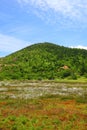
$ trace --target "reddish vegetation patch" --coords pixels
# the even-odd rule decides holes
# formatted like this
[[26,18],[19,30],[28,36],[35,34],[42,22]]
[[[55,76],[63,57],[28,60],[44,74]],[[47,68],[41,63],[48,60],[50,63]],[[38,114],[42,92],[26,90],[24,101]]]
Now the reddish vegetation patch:
[[6,102],[0,102],[0,107],[4,107],[2,106],[7,104],[7,102]]
[[[20,103],[16,101],[14,102],[0,102],[0,109],[2,117],[6,118],[10,115],[14,115],[14,116],[18,117],[22,115],[23,115],[29,119],[30,120],[32,120],[34,118],[38,119],[38,122],[33,126],[35,127],[39,126],[43,124],[43,122],[47,124],[45,125],[49,125],[53,127],[52,128],[51,130],[58,130],[58,127],[62,129],[59,130],[65,130],[64,127],[71,127],[71,126],[67,126],[70,124],[70,125],[72,124],[72,129],[71,130],[77,129],[78,130],[86,130],[87,128],[87,104],[83,104],[77,103],[73,100],[62,101],[56,98],[54,99],[37,99],[37,100],[33,102],[34,101],[24,102],[20,101]],[[15,122],[13,121],[9,122],[7,122],[11,125]],[[46,128],[42,129],[45,130],[46,130]],[[4,125],[3,128],[5,127]]]

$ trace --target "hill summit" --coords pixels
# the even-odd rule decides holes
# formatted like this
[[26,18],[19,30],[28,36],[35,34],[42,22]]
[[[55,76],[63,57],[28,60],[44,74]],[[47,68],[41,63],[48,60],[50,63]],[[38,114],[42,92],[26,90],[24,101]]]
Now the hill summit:
[[87,50],[79,49],[73,49],[61,46],[52,43],[48,43],[46,42],[44,43],[40,43],[34,44],[12,54],[0,59],[0,80],[7,79],[27,79],[31,80],[33,79],[37,80],[48,79],[56,79],[65,78],[72,79],[76,79],[79,77],[83,76],[87,77]]

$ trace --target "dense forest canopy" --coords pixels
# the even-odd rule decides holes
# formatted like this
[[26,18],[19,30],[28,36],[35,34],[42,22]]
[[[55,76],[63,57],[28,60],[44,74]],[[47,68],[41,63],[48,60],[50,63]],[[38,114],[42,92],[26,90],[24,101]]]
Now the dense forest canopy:
[[42,43],[34,44],[23,49],[5,57],[0,59],[0,80],[9,79],[27,79],[31,80],[33,79],[37,80],[48,79],[60,79],[65,78],[72,79],[76,79],[82,76],[87,78],[87,50],[81,49],[74,49],[61,46],[51,43],[44,42],[46,43]]

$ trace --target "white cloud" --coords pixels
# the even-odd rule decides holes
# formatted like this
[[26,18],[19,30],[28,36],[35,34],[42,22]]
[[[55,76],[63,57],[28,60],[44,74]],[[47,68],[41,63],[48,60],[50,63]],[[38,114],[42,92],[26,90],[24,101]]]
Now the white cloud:
[[87,46],[78,45],[76,46],[71,46],[71,48],[74,48],[83,49],[87,50]]
[[51,16],[52,13],[56,18],[56,20],[60,19],[57,17],[63,17],[61,18],[65,21],[64,19],[68,20],[66,19],[69,18],[67,19],[74,22],[76,21],[83,22],[87,22],[87,0],[71,0],[73,1],[69,0],[17,0],[22,6],[26,6],[27,10],[29,6],[32,6],[36,11],[37,13],[37,10],[39,14],[38,16],[40,15],[41,18],[41,15],[46,18],[46,16],[49,17],[49,12]]
[[28,46],[30,44],[25,41],[23,41],[19,39],[6,35],[0,34],[0,57],[2,54],[1,53],[3,52],[3,55],[11,53],[21,49],[24,47]]

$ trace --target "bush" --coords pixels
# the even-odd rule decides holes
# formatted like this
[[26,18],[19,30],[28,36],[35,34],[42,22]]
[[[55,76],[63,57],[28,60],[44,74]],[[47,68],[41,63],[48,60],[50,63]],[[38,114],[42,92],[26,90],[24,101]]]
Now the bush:
[[60,74],[61,76],[61,78],[65,78],[71,75],[71,74],[70,70],[62,70]]
[[77,79],[77,76],[73,73],[72,72],[71,77],[74,81],[75,80]]

